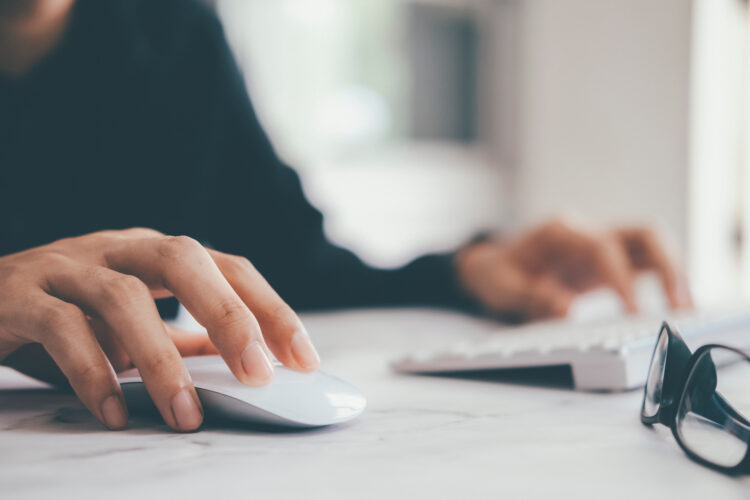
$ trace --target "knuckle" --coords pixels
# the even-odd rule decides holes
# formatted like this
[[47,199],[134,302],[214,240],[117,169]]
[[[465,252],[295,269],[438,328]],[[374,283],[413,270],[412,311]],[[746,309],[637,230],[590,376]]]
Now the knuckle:
[[55,250],[68,248],[75,245],[80,240],[87,237],[85,236],[69,236],[54,241],[37,249],[43,252],[51,250]]
[[100,247],[108,246],[122,238],[121,231],[109,230],[102,230],[76,238],[76,239],[88,245]]
[[137,302],[147,296],[151,298],[147,286],[139,279],[134,276],[124,274],[120,275],[113,273],[105,273],[106,277],[104,278],[102,288],[103,298],[105,302],[114,303],[128,303]]
[[158,249],[160,256],[168,260],[182,260],[189,259],[206,251],[201,244],[196,240],[187,236],[166,236],[160,240]]
[[237,301],[228,300],[230,301],[222,301],[215,307],[213,316],[217,324],[221,327],[228,328],[238,324],[248,322],[250,315],[249,311],[245,305]]
[[271,308],[265,316],[265,319],[270,323],[278,330],[282,330],[290,332],[296,330],[299,326],[299,321],[295,312],[287,304],[283,303]]
[[89,388],[93,388],[101,384],[102,381],[108,381],[110,373],[110,366],[107,360],[100,360],[83,364],[78,363],[71,369],[72,373],[68,374],[71,379],[71,383],[79,387]]
[[10,263],[0,266],[0,280],[4,291],[15,291],[14,294],[18,294],[18,291],[28,288],[36,280],[30,276],[29,271],[28,264],[20,262],[10,262]]
[[156,230],[150,228],[142,227],[134,227],[121,231],[125,234],[129,236],[140,237],[163,237],[164,234]]
[[17,291],[29,287],[29,276],[21,269],[16,269],[12,268],[10,269],[0,269],[0,282],[2,283],[2,287],[7,290],[13,290]]
[[154,352],[149,355],[145,362],[145,369],[157,378],[161,378],[168,379],[173,377],[168,377],[169,373],[173,371],[177,363],[179,363],[179,357],[168,350],[160,350]]
[[231,255],[229,261],[233,269],[238,271],[245,272],[255,272],[255,268],[251,261],[245,257],[241,256]]
[[556,217],[541,225],[536,231],[532,233],[533,237],[532,239],[536,244],[549,245],[559,245],[564,244],[581,239],[581,236],[584,236],[581,231],[576,229],[575,226],[566,219],[562,217]]
[[75,306],[64,304],[59,305],[47,306],[41,309],[39,313],[40,322],[46,331],[49,333],[59,332],[70,328],[70,324],[80,324],[81,321],[86,321],[82,311]]
[[59,269],[70,265],[71,260],[63,254],[56,251],[43,251],[35,254],[34,265],[38,268],[47,270],[48,269]]
[[545,230],[557,233],[568,232],[572,227],[570,221],[564,217],[558,216],[548,221],[543,227]]

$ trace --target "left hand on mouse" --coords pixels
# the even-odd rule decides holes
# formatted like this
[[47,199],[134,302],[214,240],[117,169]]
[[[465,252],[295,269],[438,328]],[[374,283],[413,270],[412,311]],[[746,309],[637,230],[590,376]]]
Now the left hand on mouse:
[[464,288],[490,312],[525,320],[566,316],[574,297],[598,286],[611,286],[622,299],[628,312],[638,312],[633,289],[633,281],[637,271],[654,270],[660,277],[670,306],[676,308],[691,307],[692,303],[684,275],[654,231],[639,227],[596,230],[573,225],[563,221],[553,221],[511,239],[485,241],[471,245],[460,252],[456,258],[458,277]]

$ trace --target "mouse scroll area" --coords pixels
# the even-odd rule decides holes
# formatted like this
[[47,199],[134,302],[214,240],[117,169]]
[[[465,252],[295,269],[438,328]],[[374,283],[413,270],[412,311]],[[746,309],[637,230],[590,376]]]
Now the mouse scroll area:
[[[337,378],[320,371],[312,373],[299,373],[277,364],[275,368],[275,376],[271,383],[262,387],[249,387],[237,381],[219,355],[184,359],[208,420],[227,419],[241,423],[300,428],[326,426],[351,420],[361,414],[367,404],[364,396],[353,386]],[[136,369],[121,372],[119,378],[128,405],[136,412],[154,408]]]

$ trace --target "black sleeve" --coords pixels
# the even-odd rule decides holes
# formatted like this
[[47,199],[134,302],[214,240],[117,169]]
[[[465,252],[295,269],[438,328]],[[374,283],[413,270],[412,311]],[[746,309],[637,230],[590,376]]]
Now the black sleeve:
[[[391,270],[377,269],[367,266],[351,252],[331,244],[324,235],[321,213],[305,199],[298,176],[277,157],[256,116],[220,25],[214,15],[205,11],[199,22],[194,23],[190,42],[184,49],[188,74],[184,78],[198,79],[199,95],[185,96],[191,103],[200,103],[201,138],[207,152],[199,178],[209,186],[209,196],[201,201],[201,238],[219,250],[248,257],[283,298],[295,309],[311,309],[360,306],[421,305],[472,308],[473,303],[457,284],[452,255],[430,255],[419,258],[403,268]],[[196,120],[185,111],[183,120]]]

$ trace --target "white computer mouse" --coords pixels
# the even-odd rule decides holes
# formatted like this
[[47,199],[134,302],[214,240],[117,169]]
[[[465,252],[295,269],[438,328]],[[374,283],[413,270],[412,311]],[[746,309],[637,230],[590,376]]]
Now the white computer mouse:
[[[312,373],[299,373],[276,363],[274,377],[271,383],[262,387],[249,387],[239,382],[230,371],[220,356],[203,356],[184,359],[185,365],[190,373],[207,418],[229,419],[241,423],[294,427],[318,427],[344,422],[357,417],[366,407],[366,398],[350,384],[319,370]],[[154,408],[137,370],[132,369],[120,373],[118,377],[129,407],[136,409]]]

